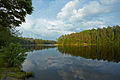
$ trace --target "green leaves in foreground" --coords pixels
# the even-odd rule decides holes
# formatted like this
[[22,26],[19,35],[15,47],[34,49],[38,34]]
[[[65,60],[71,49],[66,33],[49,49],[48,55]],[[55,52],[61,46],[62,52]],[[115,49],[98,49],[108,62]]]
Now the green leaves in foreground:
[[19,44],[10,43],[10,45],[6,48],[7,47],[3,47],[3,51],[4,59],[5,63],[7,63],[9,67],[20,67],[21,65],[24,61],[27,55],[27,53],[26,55],[24,50],[23,50],[21,45]]

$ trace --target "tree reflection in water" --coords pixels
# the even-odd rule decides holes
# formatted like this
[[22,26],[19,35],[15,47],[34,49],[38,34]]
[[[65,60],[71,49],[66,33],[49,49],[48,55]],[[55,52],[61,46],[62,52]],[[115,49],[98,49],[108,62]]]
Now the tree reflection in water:
[[26,50],[27,50],[27,53],[29,51],[40,50],[52,48],[55,48],[57,46],[52,44],[47,45],[43,44],[44,45],[40,44],[42,45],[25,45],[21,47]]
[[118,46],[58,46],[58,50],[62,53],[64,54],[68,54],[74,56],[78,56],[83,57],[87,59],[92,59],[95,60],[93,59],[101,60],[105,60],[109,61],[118,62],[120,61],[120,47]]

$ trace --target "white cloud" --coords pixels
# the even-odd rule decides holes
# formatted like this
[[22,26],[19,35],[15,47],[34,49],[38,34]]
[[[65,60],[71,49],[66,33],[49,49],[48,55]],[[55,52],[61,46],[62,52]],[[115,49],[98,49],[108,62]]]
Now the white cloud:
[[[61,35],[73,33],[74,32],[78,32],[84,30],[90,29],[92,28],[96,28],[101,27],[99,28],[105,27],[109,25],[118,25],[116,24],[120,23],[119,16],[118,14],[120,13],[119,6],[120,8],[120,0],[69,0],[65,1],[61,2],[61,0],[55,0],[55,3],[54,1],[49,4],[49,6],[42,8],[43,9],[37,7],[36,14],[37,14],[36,16],[34,11],[34,17],[32,14],[32,18],[31,16],[26,18],[26,23],[24,23],[22,24],[23,32],[28,31],[27,35],[29,35],[29,32],[31,32],[31,34],[38,34],[42,37],[40,38],[47,39],[54,39],[54,40]],[[63,8],[61,10],[61,8],[63,5],[64,4],[65,4]],[[56,5],[60,4],[59,6],[59,7]],[[38,14],[39,10],[41,10],[40,13],[39,12]],[[66,1],[70,1],[68,2]],[[36,17],[37,15],[37,19]]]
[[[112,24],[111,23],[107,23],[110,17],[105,19],[104,16],[104,14],[107,18],[107,14],[108,15],[115,11],[113,11],[116,5],[112,5],[114,4],[119,1],[117,0],[99,0],[101,1],[95,0],[89,0],[91,1],[84,0],[82,3],[81,0],[74,0],[69,2],[60,10],[62,11],[58,13],[57,18],[70,23],[73,24],[75,29],[73,30],[75,31],[84,30],[94,28],[96,28],[101,27],[99,28],[106,27],[108,25]],[[88,2],[85,2],[86,1]]]
[[72,21],[76,20],[74,21],[82,19],[86,17],[92,16],[92,17],[96,15],[97,17],[98,15],[96,14],[100,14],[109,13],[111,9],[112,8],[108,6],[104,6],[102,5],[97,1],[92,1],[82,7],[77,10],[77,8],[81,5],[79,5],[81,1],[77,0],[73,0],[75,1],[71,1],[65,5],[65,7],[61,9],[61,12],[59,12],[57,17],[61,19],[63,19],[67,18]]
[[78,0],[73,0],[75,1],[71,1],[66,4],[65,7],[60,10],[62,11],[58,13],[57,17],[60,18],[66,18],[71,16],[76,13],[76,9],[75,11],[76,7],[78,7],[80,5],[80,1]]
[[[75,17],[80,18],[81,18],[92,15],[99,14],[108,13],[110,10],[110,8],[102,5],[100,5],[100,3],[96,1],[92,1],[94,2],[91,2],[82,8],[79,9],[75,15]],[[74,15],[73,16],[74,18]]]
[[25,34],[27,35],[25,35],[24,33],[24,36],[28,35],[27,36],[29,35],[29,37],[33,37],[30,35],[34,35],[35,37],[36,34],[40,34],[40,37],[43,37],[45,39],[50,39],[48,38],[53,39],[55,40],[57,35],[58,38],[58,36],[66,34],[69,34],[73,32],[73,29],[71,29],[75,27],[71,24],[66,23],[62,21],[58,20],[51,21],[51,20],[44,19],[38,18],[40,19],[34,19],[36,20],[29,18],[31,17],[27,17],[26,19],[26,23],[23,24],[20,28],[21,31],[23,31],[23,33],[25,32],[29,32]]
[[31,21],[32,20],[28,17],[27,16],[26,20],[27,21],[20,26],[24,29],[27,30],[31,29],[32,25],[33,27],[34,21],[35,20]]
[[[83,26],[86,26],[85,28],[87,28],[87,29],[92,29],[92,28],[103,28],[103,27],[106,27],[105,23],[100,21],[87,21],[87,22],[82,22],[82,24]],[[89,26],[88,25],[89,25]],[[87,27],[88,26],[88,27]]]

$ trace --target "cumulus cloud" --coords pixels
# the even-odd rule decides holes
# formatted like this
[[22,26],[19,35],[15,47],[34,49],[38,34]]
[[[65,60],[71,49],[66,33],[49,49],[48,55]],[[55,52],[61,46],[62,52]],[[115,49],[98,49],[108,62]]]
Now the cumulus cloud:
[[26,20],[26,22],[21,25],[22,28],[26,30],[32,29],[31,28],[34,24],[34,19],[32,22],[31,18],[27,17]]
[[[61,35],[68,34],[75,32],[80,32],[80,31],[89,29],[94,28],[100,28],[105,27],[109,25],[119,25],[120,22],[119,17],[120,11],[119,9],[120,5],[120,0],[70,0],[72,1],[67,0],[65,1],[63,0],[63,4],[61,1],[62,0],[54,0],[51,2],[49,1],[50,4],[47,4],[50,6],[46,6],[43,8],[41,9],[40,7],[40,10],[42,10],[40,14],[38,13],[39,11],[39,7],[37,5],[37,10],[34,11],[38,11],[33,13],[35,16],[32,15],[32,18],[31,16],[26,18],[26,23],[22,24],[23,32],[23,33],[29,31],[27,32],[31,32],[31,34],[40,34],[36,36],[39,36],[44,39],[51,39],[55,40],[57,38]],[[57,6],[58,4],[62,5],[58,7]],[[63,6],[62,8],[60,7]],[[43,0],[42,2],[44,2]],[[64,3],[64,7],[63,5]],[[39,17],[36,17],[37,16]]]
[[91,2],[82,8],[78,9],[75,14],[71,16],[71,20],[77,20],[87,17],[91,17],[92,18],[98,16],[99,13],[100,15],[105,13],[109,13],[111,9],[109,6],[106,6],[100,5],[100,3],[96,1],[93,1]]
[[78,9],[76,9],[80,6],[80,2],[82,1],[78,0],[75,0],[71,1],[65,5],[65,7],[60,10],[62,11],[58,13],[57,17],[63,19],[68,18],[68,19],[73,21],[74,19],[75,21],[78,20],[82,19],[86,17],[92,17],[90,18],[98,16],[98,14],[103,15],[101,14],[109,13],[110,12],[112,8],[108,6],[105,6],[101,4],[97,1],[91,1],[86,4],[82,7]]
[[[92,29],[92,28],[103,28],[103,27],[106,27],[105,23],[100,21],[87,21],[87,22],[82,22],[82,24],[83,26],[88,26],[88,29]],[[88,25],[89,25],[89,26]]]
[[[41,37],[45,39],[51,39],[55,40],[57,38],[54,36],[60,36],[60,35],[73,33],[73,30],[74,26],[72,24],[66,23],[62,21],[58,20],[53,20],[53,21],[45,19],[40,19],[42,18],[37,19],[33,20],[35,19],[30,19],[28,16],[26,19],[26,23],[22,24],[20,28],[22,32],[22,29],[24,33],[25,32],[27,31],[28,33],[28,36],[27,34],[26,32],[26,34],[28,37],[29,34],[29,37],[32,37],[37,34],[40,34],[39,39]],[[33,36],[31,36],[32,33]]]
[[78,0],[73,0],[75,1],[71,1],[66,4],[64,8],[61,9],[61,13],[60,11],[57,16],[59,18],[66,18],[71,16],[76,12],[75,8],[76,10],[76,7],[78,7],[80,3],[80,1]]
[[[61,9],[62,10],[58,13],[57,18],[62,20],[65,21],[72,23],[75,27],[74,31],[75,29],[75,31],[88,29],[95,28],[101,27],[99,28],[105,27],[114,23],[111,23],[112,21],[110,17],[112,16],[110,14],[114,13],[115,10],[118,12],[119,12],[117,8],[116,10],[115,8],[119,6],[116,4],[120,3],[120,1],[118,0],[91,0],[89,1],[85,0],[81,2],[81,0],[73,0],[69,2]],[[112,15],[115,16],[117,15]],[[108,15],[110,16],[107,16]]]

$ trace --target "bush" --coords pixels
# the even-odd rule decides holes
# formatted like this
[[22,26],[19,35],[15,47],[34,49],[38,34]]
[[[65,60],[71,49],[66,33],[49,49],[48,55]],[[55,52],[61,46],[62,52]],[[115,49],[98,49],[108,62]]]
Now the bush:
[[25,55],[25,50],[23,50],[21,45],[18,43],[19,44],[10,43],[10,44],[7,48],[5,47],[1,48],[3,49],[4,57],[5,64],[6,63],[8,63],[8,66],[11,67],[21,67],[21,65],[24,61],[27,55],[26,53]]

